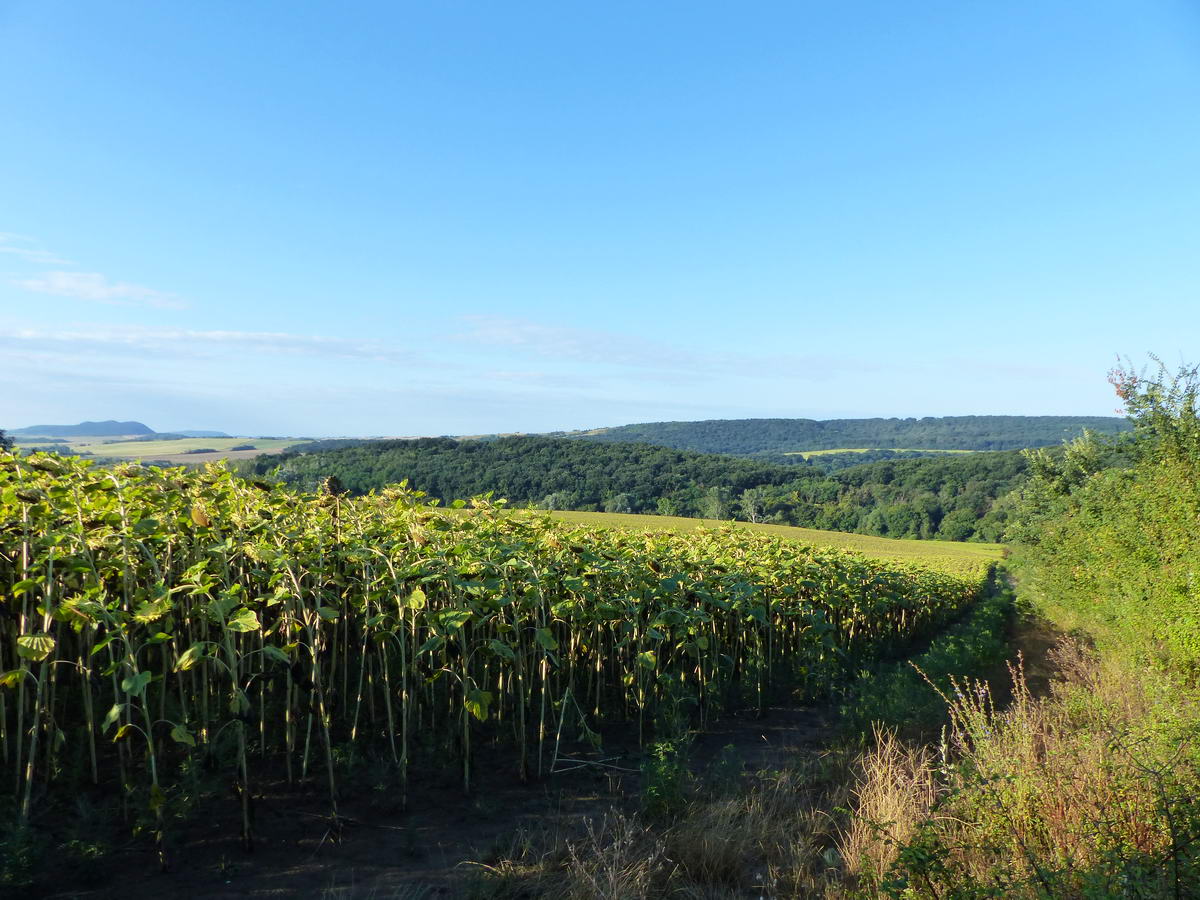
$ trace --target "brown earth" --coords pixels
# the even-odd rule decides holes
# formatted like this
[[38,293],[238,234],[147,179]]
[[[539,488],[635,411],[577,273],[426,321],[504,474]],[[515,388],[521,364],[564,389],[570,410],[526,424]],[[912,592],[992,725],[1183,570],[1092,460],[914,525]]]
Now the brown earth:
[[[431,780],[412,779],[407,810],[402,809],[395,784],[358,782],[345,791],[340,803],[341,829],[331,829],[327,799],[318,788],[288,789],[285,781],[266,785],[254,801],[255,847],[249,854],[241,848],[239,805],[231,790],[225,802],[213,801],[169,835],[170,871],[162,873],[149,840],[133,844],[107,858],[89,886],[63,890],[62,885],[28,895],[57,898],[101,898],[346,897],[450,898],[466,896],[479,864],[508,855],[522,834],[551,830],[568,835],[582,835],[587,819],[596,819],[615,808],[631,812],[638,805],[641,755],[634,734],[605,735],[603,754],[574,745],[559,764],[564,771],[527,784],[520,783],[507,754],[503,761],[484,747],[475,760],[477,778],[471,797],[462,795],[458,772],[446,772]],[[774,706],[760,718],[754,711],[727,717],[694,738],[689,757],[698,773],[731,751],[746,772],[783,768],[799,753],[817,753],[829,737],[829,722],[819,711],[799,706]],[[588,764],[573,769],[574,760],[586,760]]]

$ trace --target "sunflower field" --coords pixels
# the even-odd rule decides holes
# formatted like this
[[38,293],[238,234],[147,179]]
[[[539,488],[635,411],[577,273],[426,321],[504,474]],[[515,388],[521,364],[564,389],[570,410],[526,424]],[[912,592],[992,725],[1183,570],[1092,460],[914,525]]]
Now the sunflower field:
[[986,563],[970,574],[907,566],[734,529],[648,533],[588,527],[506,510],[486,497],[444,509],[402,485],[354,499],[330,489],[308,494],[235,477],[219,465],[191,471],[120,464],[105,468],[52,454],[0,455],[0,789],[22,823],[55,791],[110,784],[162,835],[169,804],[199,760],[226,766],[240,788],[244,842],[253,841],[249,803],[257,777],[319,782],[337,820],[339,746],[369,746],[403,797],[411,777],[449,766],[470,790],[474,744],[500,747],[521,779],[549,773],[565,726],[595,738],[602,727],[625,726],[642,741],[668,713],[699,725],[726,708],[761,704],[775,685],[816,697],[879,657],[937,632],[977,598],[987,578]]

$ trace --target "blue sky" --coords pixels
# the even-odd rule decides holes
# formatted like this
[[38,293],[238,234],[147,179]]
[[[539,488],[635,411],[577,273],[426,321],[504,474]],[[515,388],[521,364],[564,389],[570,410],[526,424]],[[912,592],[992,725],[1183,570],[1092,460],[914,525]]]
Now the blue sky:
[[1103,377],[1118,353],[1200,362],[1200,11],[1187,2],[897,3],[893,2],[179,3],[0,0],[0,400],[0,427],[107,417],[140,419],[155,428],[216,428],[243,434],[427,434],[549,430],[653,420],[722,417],[1113,413],[1116,402]]

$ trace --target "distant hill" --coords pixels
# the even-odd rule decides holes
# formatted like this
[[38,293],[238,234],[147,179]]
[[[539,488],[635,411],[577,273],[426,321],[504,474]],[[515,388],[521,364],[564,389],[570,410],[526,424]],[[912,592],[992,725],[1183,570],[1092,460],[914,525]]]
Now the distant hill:
[[747,419],[633,424],[563,435],[573,439],[598,442],[642,442],[684,450],[750,456],[775,456],[802,451],[862,448],[921,450],[1008,450],[1055,445],[1080,435],[1085,428],[1105,435],[1129,431],[1131,427],[1124,418],[1077,416],[957,416],[949,417],[811,420],[807,419]]
[[11,435],[32,435],[56,437],[151,435],[156,433],[143,423],[132,421],[120,422],[113,420],[87,421],[74,425],[38,425],[12,430]]
[[171,433],[184,437],[199,438],[228,438],[233,436],[221,431],[211,430],[178,430]]

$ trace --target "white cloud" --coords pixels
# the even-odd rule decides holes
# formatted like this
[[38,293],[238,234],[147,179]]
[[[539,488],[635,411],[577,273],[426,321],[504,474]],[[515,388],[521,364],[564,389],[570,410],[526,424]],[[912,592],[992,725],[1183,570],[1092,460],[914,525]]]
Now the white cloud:
[[392,347],[382,342],[276,332],[255,332],[220,330],[199,330],[130,326],[95,326],[60,330],[26,329],[0,330],[0,346],[6,345],[17,350],[80,353],[84,352],[101,353],[128,349],[179,356],[245,355],[251,353],[315,356],[394,363],[409,363],[415,358],[410,350]]
[[70,261],[62,258],[53,253],[34,246],[35,242],[30,238],[17,234],[0,232],[0,253],[18,257],[24,261],[40,265],[73,265]]
[[112,282],[100,273],[85,273],[61,271],[51,271],[39,277],[16,281],[17,285],[31,291],[114,305],[139,305],[165,309],[185,309],[187,304],[175,295],[127,282]]
[[555,359],[591,365],[607,365],[640,372],[639,377],[666,383],[691,384],[698,378],[734,377],[776,380],[782,376],[804,381],[818,381],[830,378],[837,372],[870,368],[859,361],[808,354],[786,355],[704,349],[691,350],[665,342],[615,332],[548,325],[521,319],[477,315],[460,317],[470,329],[454,336],[456,340],[509,351],[523,357],[538,359]]

